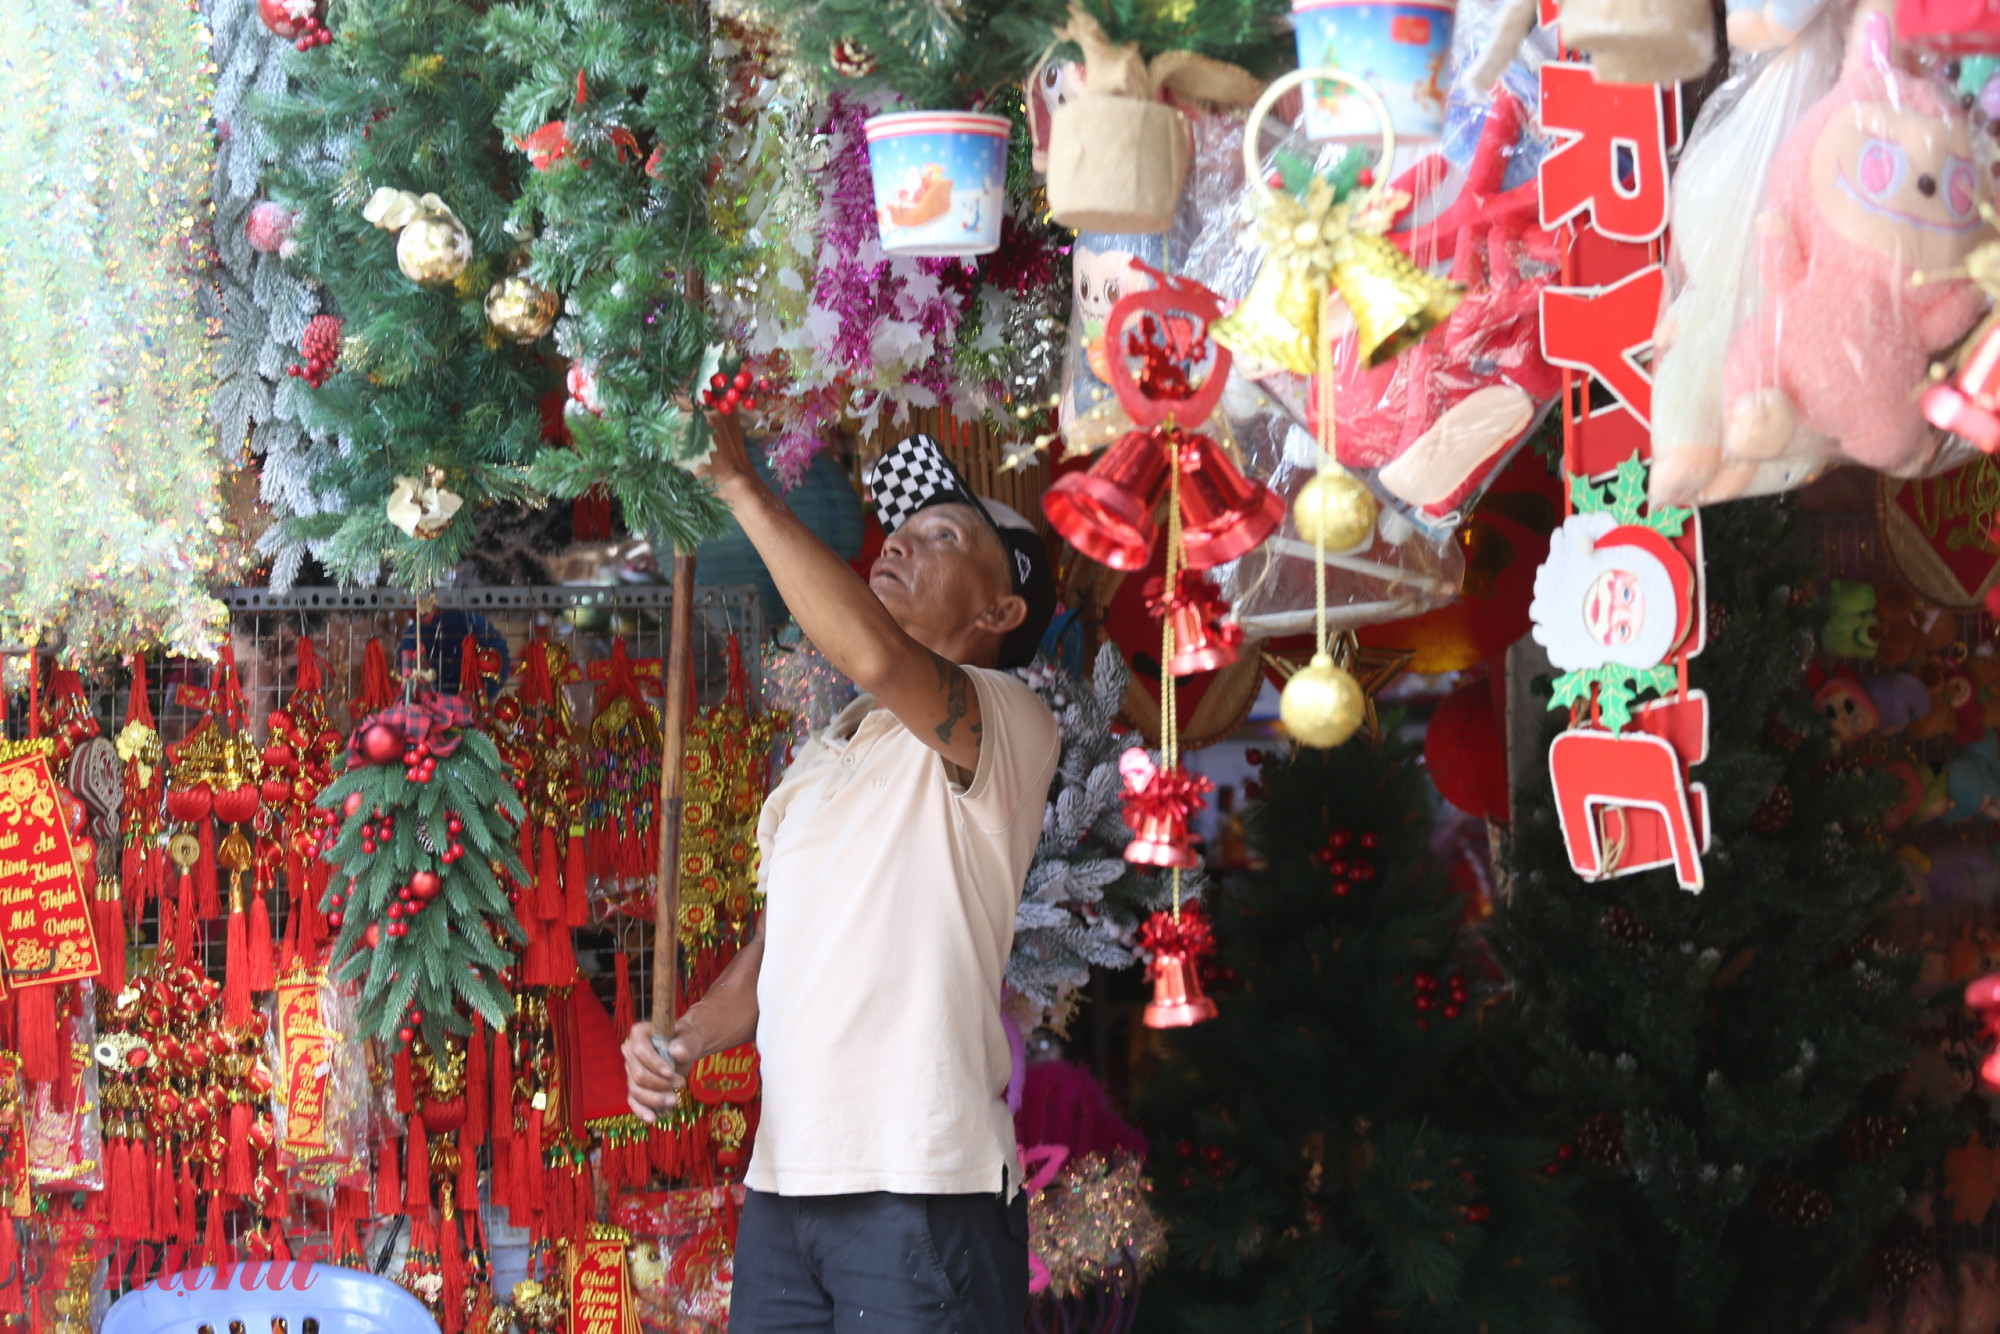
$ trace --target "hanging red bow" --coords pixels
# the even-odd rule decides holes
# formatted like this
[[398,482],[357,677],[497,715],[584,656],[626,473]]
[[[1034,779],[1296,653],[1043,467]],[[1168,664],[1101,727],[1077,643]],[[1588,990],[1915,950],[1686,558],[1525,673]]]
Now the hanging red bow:
[[1159,767],[1145,750],[1135,747],[1125,751],[1118,766],[1125,780],[1125,792],[1122,798],[1125,822],[1137,832],[1148,819],[1184,821],[1203,806],[1203,798],[1214,786],[1205,776],[1188,774],[1179,764],[1169,768]]

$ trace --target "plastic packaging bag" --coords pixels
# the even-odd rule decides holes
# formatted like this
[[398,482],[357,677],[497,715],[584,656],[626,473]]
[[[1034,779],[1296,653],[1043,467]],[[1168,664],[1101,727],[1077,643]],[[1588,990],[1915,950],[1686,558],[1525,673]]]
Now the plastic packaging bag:
[[1162,235],[1079,232],[1072,249],[1072,301],[1061,408],[1062,431],[1072,454],[1095,450],[1131,429],[1131,422],[1117,402],[1108,380],[1104,334],[1109,313],[1121,296],[1153,287],[1151,278],[1131,265],[1134,258],[1159,270],[1165,266],[1166,244]]
[[1942,438],[1925,423],[1915,397],[1934,355],[1964,336],[1984,309],[1982,297],[1964,278],[1946,278],[1988,234],[1978,213],[1988,187],[1978,167],[1970,124],[1950,86],[1895,64],[1888,17],[1871,11],[1854,22],[1839,80],[1788,132],[1775,152],[1755,228],[1757,290],[1731,336],[1723,379],[1723,460],[1750,466],[1835,456],[1881,471],[1910,476],[1936,464]]
[[279,981],[267,1043],[275,1078],[272,1094],[273,1119],[281,1166],[302,1182],[325,1187],[365,1177],[368,1114],[366,1054],[356,1038],[355,988],[329,983],[322,968],[295,973]]
[[100,1191],[104,1184],[104,1158],[97,1063],[93,1055],[96,1039],[94,988],[85,982],[76,984],[76,995],[67,1014],[58,1014],[58,1034],[68,1074],[66,1080],[44,1082],[24,1081],[24,1088],[29,1180],[37,1191]]

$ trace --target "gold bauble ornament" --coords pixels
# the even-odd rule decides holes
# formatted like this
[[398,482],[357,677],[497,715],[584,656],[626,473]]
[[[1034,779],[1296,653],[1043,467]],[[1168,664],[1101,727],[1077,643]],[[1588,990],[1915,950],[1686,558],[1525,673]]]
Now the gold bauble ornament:
[[1309,480],[1301,489],[1293,504],[1294,521],[1301,537],[1306,542],[1323,543],[1327,551],[1347,552],[1372,538],[1380,508],[1374,496],[1360,480],[1344,470],[1323,472]]
[[472,257],[472,241],[462,222],[448,212],[419,216],[400,230],[396,250],[398,268],[410,280],[426,286],[444,286],[453,283],[464,270]]
[[502,336],[519,343],[530,343],[546,335],[554,325],[560,308],[560,300],[556,294],[535,284],[524,276],[516,274],[501,279],[492,285],[484,299],[484,310],[487,318]]
[[1365,696],[1354,676],[1334,663],[1329,654],[1317,654],[1308,665],[1294,673],[1281,692],[1280,707],[1281,722],[1288,735],[1300,744],[1329,750],[1350,740],[1364,720]]

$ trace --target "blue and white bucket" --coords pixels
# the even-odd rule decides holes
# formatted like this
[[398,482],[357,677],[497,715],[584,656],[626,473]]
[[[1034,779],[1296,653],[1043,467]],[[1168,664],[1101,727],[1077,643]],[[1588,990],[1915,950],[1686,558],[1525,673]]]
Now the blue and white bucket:
[[[1389,108],[1399,144],[1438,141],[1444,128],[1456,0],[1400,0],[1390,4],[1369,0],[1294,0],[1293,13],[1300,68],[1336,67],[1362,80],[1377,92]],[[1381,130],[1368,106],[1348,89],[1328,80],[1309,85],[1305,121],[1306,134],[1315,141],[1379,142]]]
[[968,112],[896,112],[873,116],[865,122],[881,243],[885,251],[906,256],[953,257],[982,255],[997,250],[1000,235],[1011,124],[1007,117]]

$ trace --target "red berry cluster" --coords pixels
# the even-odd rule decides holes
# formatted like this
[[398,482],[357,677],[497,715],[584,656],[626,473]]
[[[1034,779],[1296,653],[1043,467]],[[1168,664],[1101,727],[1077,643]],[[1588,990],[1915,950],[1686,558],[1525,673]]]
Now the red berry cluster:
[[342,320],[328,315],[319,315],[309,322],[301,337],[301,351],[306,359],[305,364],[288,367],[287,375],[304,379],[311,388],[320,388],[333,372],[342,349]]
[[434,777],[437,764],[436,756],[432,754],[428,741],[418,740],[406,748],[403,755],[403,761],[406,767],[405,777],[408,781],[421,785],[427,785]]
[[1421,1031],[1429,1028],[1428,1014],[1436,1009],[1447,1022],[1459,1018],[1469,998],[1469,985],[1462,976],[1454,974],[1444,980],[1440,997],[1441,984],[1436,975],[1427,971],[1419,971],[1412,976],[1413,1006],[1418,1012],[1417,1026]]
[[299,35],[295,42],[295,49],[302,52],[331,43],[333,38],[329,30],[325,28],[316,15],[309,14],[299,22]]
[[[1355,884],[1372,881],[1376,874],[1374,866],[1360,857],[1359,852],[1375,852],[1380,842],[1374,832],[1364,832],[1357,838],[1349,829],[1336,829],[1330,834],[1326,843],[1315,855],[1315,859],[1333,875],[1332,893],[1337,898],[1345,898],[1351,893]],[[1351,859],[1344,855],[1350,847],[1358,845],[1358,851]]]
[[[1476,1202],[1462,1206],[1463,1215],[1468,1223],[1475,1225],[1481,1225],[1490,1221],[1492,1213],[1490,1205]],[[1478,1186],[1476,1173],[1469,1169],[1459,1171],[1458,1175],[1467,1185],[1469,1189],[1476,1191]]]
[[757,410],[760,401],[751,393],[768,394],[773,386],[768,377],[753,377],[747,368],[739,368],[732,374],[719,371],[710,377],[709,387],[702,391],[702,403],[705,408],[725,414],[734,413],[739,407],[751,411]]
[[413,1007],[407,1013],[404,1025],[399,1028],[397,1036],[402,1043],[406,1046],[411,1043],[422,1024],[424,1017],[422,1011]]
[[1575,1147],[1567,1142],[1558,1145],[1554,1159],[1544,1165],[1543,1172],[1550,1177],[1559,1176],[1575,1154]]
[[388,920],[385,931],[392,938],[402,938],[407,932],[409,923],[442,891],[442,879],[436,872],[428,869],[421,869],[412,873],[410,879],[398,890],[398,899],[389,905],[385,914]]
[[1211,1144],[1198,1148],[1190,1141],[1182,1140],[1176,1143],[1176,1152],[1182,1159],[1190,1160],[1189,1169],[1178,1173],[1177,1184],[1183,1189],[1191,1188],[1194,1183],[1193,1160],[1198,1156],[1212,1178],[1218,1181],[1235,1165],[1235,1160],[1227,1156],[1220,1146]]

